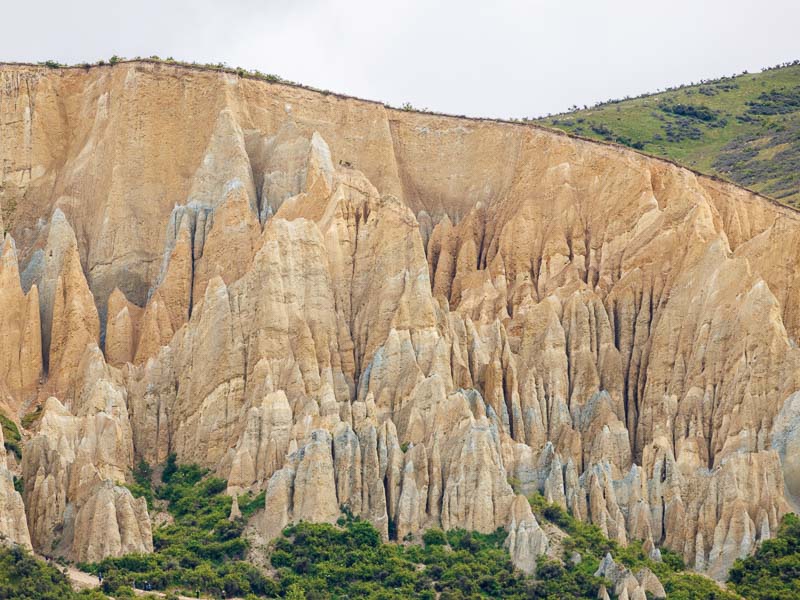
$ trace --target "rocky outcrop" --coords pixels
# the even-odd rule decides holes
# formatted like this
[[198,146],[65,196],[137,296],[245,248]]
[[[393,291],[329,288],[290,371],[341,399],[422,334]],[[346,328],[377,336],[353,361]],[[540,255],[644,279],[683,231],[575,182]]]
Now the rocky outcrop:
[[7,545],[18,545],[29,550],[32,550],[31,541],[26,520],[25,510],[22,497],[15,488],[13,476],[7,467],[2,429],[0,427],[0,544]]
[[650,598],[663,599],[667,597],[664,587],[650,569],[643,567],[635,575],[626,567],[614,561],[610,553],[606,555],[595,573],[595,577],[602,577],[608,579],[614,587],[614,595],[619,598],[628,598],[632,600],[643,600]]
[[42,369],[41,331],[39,312],[39,300],[37,288],[33,286],[27,295],[23,293],[19,274],[16,248],[12,238],[6,234],[0,255],[0,332],[2,332],[3,342],[0,352],[0,399],[10,398],[11,411],[18,409],[21,404],[32,395],[35,396]]
[[90,563],[99,561],[106,557],[153,551],[151,527],[145,498],[134,499],[126,488],[114,485],[107,479],[95,489],[92,494],[82,503],[75,516],[73,540],[70,556],[77,561]]
[[508,527],[509,533],[505,543],[511,556],[511,560],[517,568],[526,573],[531,574],[535,573],[538,557],[546,553],[548,548],[548,539],[544,531],[540,528],[528,502],[524,496],[518,495],[513,502],[511,510],[511,519]]
[[132,363],[136,354],[137,335],[142,312],[140,308],[128,301],[124,294],[117,287],[109,297],[107,312],[107,321],[105,331],[105,355],[110,365],[120,367],[127,363]]
[[134,499],[128,489],[122,486],[133,464],[133,445],[124,389],[118,372],[107,366],[97,346],[89,346],[81,359],[76,377],[77,391],[69,409],[53,396],[46,401],[37,433],[26,446],[23,454],[22,471],[25,487],[25,509],[34,547],[47,554],[56,553],[77,561],[91,562],[132,552],[150,552],[153,548],[149,515],[144,498]]
[[[800,243],[800,218],[794,211],[742,190],[636,153],[526,126],[421,114],[292,87],[158,64],[128,63],[85,71],[13,66],[0,68],[0,155],[6,158],[0,194],[6,226],[18,242],[4,241],[0,323],[11,344],[0,349],[0,374],[12,406],[54,395],[24,457],[27,516],[34,548],[55,544],[71,556],[99,556],[147,546],[147,527],[133,528],[129,516],[140,510],[118,485],[138,458],[158,464],[174,451],[182,462],[197,462],[229,480],[229,492],[266,491],[263,534],[269,538],[297,519],[335,521],[342,506],[375,524],[384,536],[414,539],[427,527],[508,530],[510,555],[521,569],[531,572],[547,540],[508,481],[526,495],[537,491],[622,544],[638,538],[656,560],[661,546],[677,551],[695,568],[721,578],[736,558],[753,551],[798,500],[796,399],[800,386],[800,282],[793,262]],[[105,523],[120,535],[74,543],[74,527],[97,532]]]

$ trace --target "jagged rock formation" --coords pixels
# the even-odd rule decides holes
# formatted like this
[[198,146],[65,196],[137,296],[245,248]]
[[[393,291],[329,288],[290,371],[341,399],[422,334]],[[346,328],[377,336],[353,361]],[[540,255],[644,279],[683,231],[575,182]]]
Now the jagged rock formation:
[[[220,74],[152,64],[129,63],[85,71],[6,66],[0,69],[0,155],[5,161],[0,199],[9,232],[3,251],[0,324],[15,342],[0,352],[4,402],[18,412],[31,401],[45,402],[44,416],[24,452],[25,504],[34,548],[52,546],[80,560],[150,547],[146,509],[120,487],[135,459],[158,463],[175,451],[180,461],[200,463],[228,479],[231,492],[266,490],[261,530],[269,538],[294,519],[334,521],[342,506],[371,521],[385,536],[416,537],[428,526],[509,532],[509,549],[517,566],[531,573],[549,541],[509,480],[524,494],[538,491],[622,544],[641,538],[654,558],[662,545],[678,552],[695,568],[723,578],[731,563],[769,536],[800,493],[797,467],[800,303],[795,257],[800,246],[800,216],[748,192],[626,150],[582,141],[532,127],[395,111],[381,105]],[[649,592],[649,577],[626,576],[627,595]],[[107,527],[115,534],[100,541],[96,533]]]
[[659,599],[667,598],[664,588],[652,571],[645,567],[639,570],[635,575],[626,567],[615,562],[610,554],[606,555],[594,575],[607,578],[614,585],[614,595],[621,600],[625,598],[632,600],[645,600],[649,597]]
[[55,551],[77,561],[92,562],[107,556],[119,556],[127,553],[152,551],[152,534],[146,503],[143,498],[134,499],[129,490],[122,485],[133,464],[133,445],[124,388],[120,387],[120,376],[105,364],[103,356],[96,345],[89,345],[83,354],[76,377],[80,384],[79,391],[71,400],[71,411],[53,396],[46,401],[39,429],[23,453],[22,472],[25,484],[25,506],[34,546],[48,552]]
[[509,526],[509,535],[506,540],[506,545],[509,550],[512,561],[520,570],[529,574],[535,572],[537,558],[547,552],[548,538],[539,526],[537,521],[531,510],[530,504],[524,496],[518,495],[512,506],[511,519]]
[[0,545],[16,544],[30,550],[32,546],[26,520],[24,505],[21,495],[15,490],[13,476],[7,467],[2,429],[0,428],[0,475]]
[[41,331],[39,316],[39,300],[38,291],[35,285],[25,295],[21,287],[15,246],[12,238],[6,234],[0,256],[0,327],[4,338],[0,355],[0,407],[8,399],[12,399],[11,410],[16,411],[20,403],[27,399],[31,394],[35,395],[42,368]]

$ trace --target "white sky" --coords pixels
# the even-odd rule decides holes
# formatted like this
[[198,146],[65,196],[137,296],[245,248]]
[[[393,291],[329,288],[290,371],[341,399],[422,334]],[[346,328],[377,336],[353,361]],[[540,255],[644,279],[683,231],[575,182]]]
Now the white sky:
[[410,101],[414,106],[449,113],[499,117],[537,116],[614,97],[637,94],[680,83],[739,72],[800,58],[800,0],[665,0],[553,0],[547,1],[473,0],[338,0],[127,1],[64,0],[15,2],[0,0],[3,25],[0,37],[0,61],[34,61],[50,59],[71,63],[106,59],[115,54],[128,57],[156,55],[197,62],[220,62],[276,74],[301,83],[397,105]]

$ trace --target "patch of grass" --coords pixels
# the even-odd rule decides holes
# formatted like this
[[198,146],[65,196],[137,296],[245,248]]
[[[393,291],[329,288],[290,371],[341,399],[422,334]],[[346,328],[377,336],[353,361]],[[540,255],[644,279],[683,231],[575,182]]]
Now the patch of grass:
[[18,460],[22,458],[22,437],[15,423],[9,418],[4,415],[0,414],[0,427],[2,427],[5,449],[14,453]]
[[40,405],[35,408],[35,410],[27,414],[22,418],[21,422],[22,426],[26,429],[30,429],[41,417],[43,413],[43,407],[44,406]]
[[258,510],[265,506],[265,498],[266,492],[263,491],[254,496],[247,494],[238,496],[239,507],[242,514],[242,518],[246,521]]

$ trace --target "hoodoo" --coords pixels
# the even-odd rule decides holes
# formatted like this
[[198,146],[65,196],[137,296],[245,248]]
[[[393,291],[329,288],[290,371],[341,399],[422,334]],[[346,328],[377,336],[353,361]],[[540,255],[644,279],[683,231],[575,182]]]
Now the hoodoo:
[[[26,420],[20,496],[0,455],[0,534],[34,550],[85,562],[153,549],[151,510],[125,486],[139,461],[196,463],[227,481],[229,494],[266,492],[252,526],[267,541],[298,520],[334,523],[344,510],[373,524],[385,539],[419,539],[428,528],[505,531],[513,563],[529,574],[552,542],[523,497],[537,492],[623,546],[640,539],[652,555],[669,548],[696,570],[722,580],[734,563],[776,532],[781,519],[800,499],[797,449],[800,445],[800,269],[800,213],[751,192],[625,148],[583,140],[534,126],[396,110],[384,105],[236,75],[145,60],[84,69],[7,65],[0,67],[0,204],[4,236],[0,266],[0,408],[15,422],[38,410],[39,418]],[[626,594],[665,593],[652,571],[633,573],[608,557],[599,572]]]

